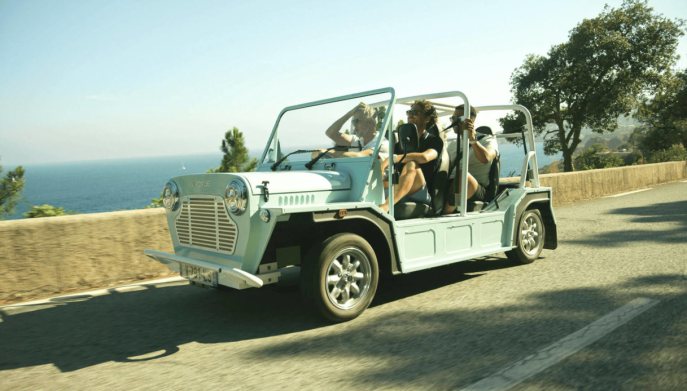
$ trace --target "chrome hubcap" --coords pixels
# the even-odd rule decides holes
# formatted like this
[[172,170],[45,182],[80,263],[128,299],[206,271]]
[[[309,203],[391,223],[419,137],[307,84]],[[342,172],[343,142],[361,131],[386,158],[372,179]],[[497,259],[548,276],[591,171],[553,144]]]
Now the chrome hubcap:
[[326,281],[327,294],[328,298],[333,305],[340,309],[349,309],[354,306],[366,296],[370,288],[371,280],[371,268],[369,259],[362,251],[354,247],[349,247],[341,250],[331,261],[327,270]]
[[531,215],[524,220],[521,229],[521,244],[522,250],[528,254],[536,254],[539,246],[542,226],[539,221],[535,216]]

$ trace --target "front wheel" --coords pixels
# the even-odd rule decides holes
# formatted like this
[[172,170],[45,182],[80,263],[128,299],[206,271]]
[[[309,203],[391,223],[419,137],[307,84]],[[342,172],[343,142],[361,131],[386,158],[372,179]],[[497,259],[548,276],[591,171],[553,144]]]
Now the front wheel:
[[330,237],[311,251],[302,269],[302,286],[305,296],[326,319],[336,322],[340,322],[350,320],[360,315],[370,304],[376,292],[379,276],[378,265],[375,253],[369,243],[358,235],[349,233],[340,233]]
[[539,257],[543,249],[545,234],[545,229],[541,214],[538,209],[531,209],[522,213],[517,228],[516,247],[511,250],[506,252],[508,259],[519,264],[527,264],[531,263]]

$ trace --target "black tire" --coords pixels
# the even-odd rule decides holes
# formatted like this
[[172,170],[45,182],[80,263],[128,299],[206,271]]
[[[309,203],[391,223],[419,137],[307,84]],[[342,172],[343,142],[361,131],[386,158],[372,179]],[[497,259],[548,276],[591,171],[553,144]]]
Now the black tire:
[[542,252],[545,238],[545,228],[541,214],[538,209],[531,209],[523,212],[517,225],[516,246],[511,250],[506,252],[508,259],[519,264],[528,264],[537,259]]
[[349,233],[339,233],[328,238],[321,245],[317,245],[312,248],[302,265],[301,276],[301,286],[304,296],[325,319],[335,322],[341,322],[353,319],[360,315],[372,302],[378,285],[379,273],[377,259],[373,249],[368,242],[358,235]]

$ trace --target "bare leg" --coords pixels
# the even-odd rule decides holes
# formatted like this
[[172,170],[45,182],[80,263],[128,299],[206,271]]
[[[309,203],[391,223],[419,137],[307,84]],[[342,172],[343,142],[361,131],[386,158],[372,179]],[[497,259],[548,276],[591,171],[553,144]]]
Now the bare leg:
[[[421,170],[415,162],[411,161],[405,165],[399,178],[399,183],[394,188],[394,204],[398,203],[406,195],[419,191],[425,184],[425,180]],[[388,198],[384,204],[380,205],[380,208],[385,211],[389,211]]]
[[[468,172],[467,179],[467,199],[469,199],[474,195],[477,190],[479,185],[475,178]],[[458,172],[458,174],[454,180],[458,180],[458,183],[455,183],[455,187],[456,191],[454,195],[456,200],[456,204],[460,196],[460,185],[461,185],[459,180],[461,176],[461,172]],[[448,200],[444,206],[443,214],[447,214],[454,213],[457,208],[455,205],[449,205]],[[454,188],[453,181],[449,188]]]

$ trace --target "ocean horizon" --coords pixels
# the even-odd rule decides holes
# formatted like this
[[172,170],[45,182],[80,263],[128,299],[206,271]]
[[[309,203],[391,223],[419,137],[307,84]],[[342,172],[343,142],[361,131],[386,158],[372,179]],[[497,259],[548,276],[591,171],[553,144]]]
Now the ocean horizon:
[[[205,173],[209,170],[219,167],[223,154],[219,152],[206,154],[97,160],[57,163],[30,164],[23,166],[25,170],[25,186],[20,200],[13,214],[6,216],[7,220],[22,219],[32,206],[47,204],[63,208],[69,213],[80,214],[142,209],[149,205],[153,198],[158,198],[166,182],[172,177],[189,174]],[[511,144],[501,144],[501,176],[508,176],[512,173],[519,172],[521,165],[522,148]],[[555,160],[560,159],[560,155],[550,156],[543,155],[543,146],[538,142],[538,156],[540,169]],[[251,157],[259,157],[263,151],[250,151]],[[4,174],[15,167],[4,167]]]
[[24,177],[25,185],[22,196],[13,214],[5,217],[9,219],[20,219],[32,206],[47,204],[63,208],[68,212],[77,214],[105,212],[146,208],[152,200],[159,197],[163,187],[169,178],[185,174],[204,173],[211,169],[219,167],[223,154],[219,152],[208,154],[96,160],[57,163],[31,164],[24,165],[25,173]]

